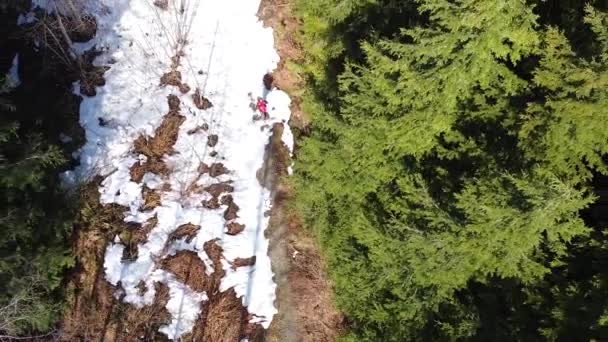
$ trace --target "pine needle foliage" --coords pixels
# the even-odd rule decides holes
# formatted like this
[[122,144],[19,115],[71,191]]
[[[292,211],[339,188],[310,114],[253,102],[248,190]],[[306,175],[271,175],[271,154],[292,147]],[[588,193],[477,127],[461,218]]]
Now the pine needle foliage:
[[[490,306],[479,295],[512,291],[522,301],[503,305],[516,311],[507,318],[518,323],[527,311],[534,312],[537,326],[524,328],[516,324],[494,334],[507,340],[558,339],[564,331],[554,328],[564,322],[548,312],[560,312],[558,301],[538,294],[558,287],[571,280],[551,278],[556,270],[567,266],[581,250],[590,251],[594,235],[605,226],[591,224],[580,214],[598,202],[590,181],[605,174],[608,148],[607,19],[605,9],[589,5],[581,9],[575,28],[593,31],[593,55],[579,56],[560,27],[549,25],[540,6],[524,1],[447,0],[387,1],[322,1],[300,1],[299,11],[304,23],[302,39],[310,57],[305,72],[311,88],[304,108],[315,116],[313,135],[305,139],[299,152],[296,173],[300,211],[316,234],[328,258],[339,305],[353,321],[352,341],[398,341],[482,339],[488,336]],[[554,327],[541,326],[546,317],[553,317]],[[375,17],[376,8],[385,8],[386,16]],[[597,323],[601,314],[597,309],[591,319]],[[404,14],[409,20],[393,21]],[[355,23],[367,25],[365,29],[355,27]]]

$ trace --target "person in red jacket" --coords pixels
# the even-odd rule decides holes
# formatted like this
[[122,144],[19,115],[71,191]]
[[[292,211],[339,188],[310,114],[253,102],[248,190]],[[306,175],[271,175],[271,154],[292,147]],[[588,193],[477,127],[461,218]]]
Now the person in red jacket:
[[258,96],[257,104],[256,106],[258,110],[262,115],[262,118],[265,120],[269,118],[269,114],[267,110],[267,101],[259,97]]

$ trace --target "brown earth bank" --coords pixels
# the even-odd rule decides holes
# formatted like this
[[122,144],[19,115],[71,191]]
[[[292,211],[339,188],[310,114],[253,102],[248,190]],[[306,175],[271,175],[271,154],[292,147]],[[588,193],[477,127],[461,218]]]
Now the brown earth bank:
[[[289,209],[290,202],[296,200],[293,196],[293,190],[286,181],[287,169],[291,162],[288,149],[282,142],[283,125],[275,124],[272,129],[273,133],[266,150],[264,166],[257,172],[260,183],[271,189],[273,202],[269,227],[266,233],[270,240],[269,252],[277,285],[277,302],[278,312],[264,338],[269,342],[314,342],[335,341],[345,330],[344,318],[334,305],[332,287],[326,273],[326,267],[315,241],[303,225],[297,214]],[[273,72],[272,79],[274,86],[288,93],[292,101],[291,106],[292,115],[289,124],[294,130],[304,131],[308,129],[310,119],[301,111],[301,99],[299,95],[304,86],[303,81],[294,71],[290,70],[289,65],[299,63],[302,57],[301,48],[296,38],[300,23],[292,14],[292,1],[262,0],[257,16],[267,25],[273,28],[276,48],[281,58],[278,68]],[[264,83],[268,83],[268,79],[264,78]]]

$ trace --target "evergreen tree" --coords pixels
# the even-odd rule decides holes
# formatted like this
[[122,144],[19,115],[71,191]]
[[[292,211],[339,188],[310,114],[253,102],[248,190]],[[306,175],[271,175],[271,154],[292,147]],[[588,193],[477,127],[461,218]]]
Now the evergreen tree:
[[[508,288],[530,299],[557,268],[567,263],[574,244],[587,240],[591,230],[578,214],[596,199],[588,188],[593,173],[605,173],[608,126],[605,48],[587,60],[576,55],[558,28],[540,25],[534,7],[525,2],[418,0],[418,20],[402,24],[399,36],[381,38],[370,33],[362,47],[366,59],[357,57],[345,62],[339,81],[339,101],[309,99],[307,110],[315,113],[315,131],[298,153],[299,205],[323,244],[334,276],[338,303],[353,320],[357,340],[384,341],[461,339],[486,334],[487,313],[492,311],[480,295]],[[606,36],[605,14],[587,6],[586,24],[596,33],[595,44],[605,46]],[[540,327],[514,329],[504,338],[547,337],[556,332]],[[340,12],[348,15],[361,7],[333,2],[350,10]],[[321,79],[315,73],[308,74],[313,81]]]

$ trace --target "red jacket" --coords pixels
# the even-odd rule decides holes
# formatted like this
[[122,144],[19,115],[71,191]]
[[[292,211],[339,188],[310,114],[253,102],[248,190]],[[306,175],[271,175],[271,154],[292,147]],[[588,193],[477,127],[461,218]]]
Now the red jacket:
[[266,114],[267,112],[267,101],[262,99],[258,99],[257,104],[257,108],[261,113]]

